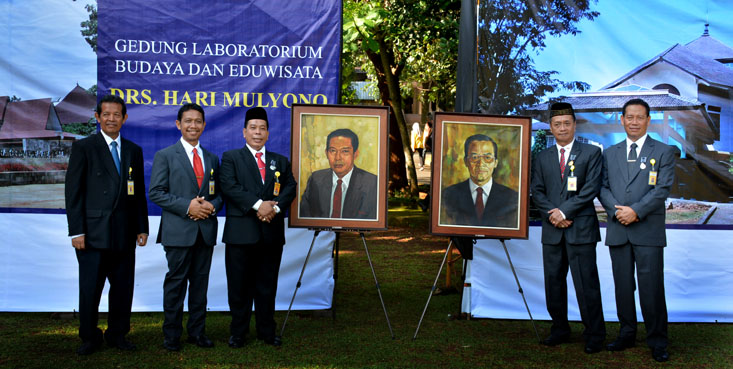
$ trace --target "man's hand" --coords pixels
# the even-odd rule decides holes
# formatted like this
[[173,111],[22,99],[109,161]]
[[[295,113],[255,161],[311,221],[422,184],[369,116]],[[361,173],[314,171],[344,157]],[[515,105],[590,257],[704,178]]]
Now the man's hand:
[[627,226],[635,222],[639,221],[638,215],[636,213],[632,208],[628,206],[616,205],[615,208],[618,209],[615,213],[616,218],[618,219],[621,224]]
[[142,233],[137,235],[137,245],[140,246],[145,246],[147,242],[148,236],[147,234]]
[[548,214],[550,214],[549,219],[550,223],[557,228],[567,228],[572,224],[572,220],[564,219],[562,213],[559,208],[555,208],[548,211]]
[[257,213],[258,219],[264,222],[270,222],[277,214],[274,207],[278,203],[275,201],[263,201],[260,205]]
[[72,245],[75,249],[80,250],[85,250],[85,235],[83,235],[72,238]]
[[192,199],[189,205],[188,214],[191,219],[196,220],[206,219],[207,218],[215,213],[215,209],[213,205],[202,197],[197,197]]

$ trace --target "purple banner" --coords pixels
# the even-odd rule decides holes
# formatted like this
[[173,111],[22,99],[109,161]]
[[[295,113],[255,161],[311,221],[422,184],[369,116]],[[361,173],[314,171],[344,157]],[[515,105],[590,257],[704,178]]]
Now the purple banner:
[[129,118],[121,133],[143,147],[148,173],[155,152],[174,143],[181,136],[175,125],[176,113],[181,105],[191,102],[200,104],[205,109],[207,126],[200,142],[204,147],[220,155],[225,151],[244,146],[242,131],[246,109],[255,106],[264,107],[268,113],[271,134],[266,149],[290,156],[290,108],[294,103],[335,104],[338,96],[341,31],[341,2],[336,0],[306,2],[277,0],[255,1],[208,1],[203,5],[180,1],[100,0],[98,31],[98,96],[112,93],[123,98],[127,104]]

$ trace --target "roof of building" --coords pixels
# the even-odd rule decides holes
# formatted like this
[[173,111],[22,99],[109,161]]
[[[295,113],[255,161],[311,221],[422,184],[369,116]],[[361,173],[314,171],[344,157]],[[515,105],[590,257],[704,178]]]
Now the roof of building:
[[94,115],[94,109],[96,106],[96,96],[90,93],[78,85],[68,93],[55,107],[61,124],[76,123],[87,123]]
[[8,103],[7,106],[2,127],[0,127],[0,139],[42,138],[65,137],[74,137],[61,131],[60,126],[56,127],[48,127],[53,124],[49,120],[50,114],[55,114],[50,98],[43,99],[25,100]]
[[573,108],[576,112],[611,112],[615,111],[620,112],[625,102],[635,98],[641,98],[649,104],[652,110],[696,110],[703,107],[703,103],[694,99],[682,97],[663,91],[648,90],[626,91],[620,90],[614,90],[575,94],[551,102],[539,104],[529,107],[525,112],[532,113],[546,112],[549,108],[549,104],[560,101],[566,102],[572,104]]
[[679,44],[673,46],[602,88],[607,89],[615,87],[652,65],[663,62],[671,64],[684,71],[711,84],[729,87],[733,87],[733,70],[718,60],[733,59],[733,49],[708,35],[704,35],[683,46]]
[[9,97],[7,96],[0,96],[0,120],[3,120],[6,106],[9,100]]

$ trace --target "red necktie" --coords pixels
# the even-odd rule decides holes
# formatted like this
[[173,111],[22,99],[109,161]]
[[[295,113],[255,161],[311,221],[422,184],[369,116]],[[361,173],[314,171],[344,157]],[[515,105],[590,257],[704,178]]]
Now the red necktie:
[[197,152],[196,148],[194,148],[192,152],[193,152],[193,167],[196,178],[199,188],[201,188],[202,183],[204,174],[202,165],[201,160]]
[[478,220],[481,220],[484,210],[483,191],[482,187],[478,187],[476,190],[476,200],[475,205],[476,213]]
[[561,155],[560,160],[561,179],[561,181],[564,177],[565,163],[565,158],[564,156],[565,150],[566,149],[562,148],[560,150]]
[[255,155],[257,159],[257,161],[258,167],[260,172],[263,183],[264,183],[265,177],[265,164],[262,160],[262,157],[263,153],[259,152]]
[[338,179],[337,182],[336,188],[334,192],[333,199],[333,210],[331,216],[333,218],[341,218],[342,188],[342,179]]

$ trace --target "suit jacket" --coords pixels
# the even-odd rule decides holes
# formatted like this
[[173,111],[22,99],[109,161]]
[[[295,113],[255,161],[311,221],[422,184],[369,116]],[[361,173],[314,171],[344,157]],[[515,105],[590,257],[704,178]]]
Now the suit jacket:
[[[271,151],[266,151],[265,158],[266,173],[264,185],[255,159],[246,146],[240,149],[227,151],[223,154],[220,172],[220,180],[222,193],[226,202],[227,212],[222,242],[234,244],[254,244],[260,242],[281,246],[285,243],[284,228],[285,211],[289,208],[296,192],[296,182],[292,174],[291,164],[286,157]],[[259,220],[252,206],[260,199],[264,201],[273,200],[282,211],[268,223]],[[279,195],[274,196],[275,174],[276,170],[280,172],[279,181],[281,185]]]
[[[180,140],[174,144],[157,152],[155,156],[150,179],[149,199],[162,208],[162,213],[158,236],[156,242],[168,246],[193,246],[200,231],[205,243],[211,246],[215,246],[218,227],[216,215],[203,220],[194,221],[188,217],[187,212],[192,199],[199,196],[212,203],[217,211],[221,209],[223,201],[219,194],[220,190],[218,182],[219,172],[219,160],[217,156],[201,147],[205,164],[203,181],[200,189],[196,180],[193,168],[183,145]],[[215,183],[215,191],[214,195],[209,195],[209,182],[212,178],[212,169]]]
[[[363,219],[376,219],[377,203],[377,176],[354,166],[347,192],[343,201],[342,218]],[[301,199],[300,208],[300,217],[306,217],[329,218],[333,173],[331,168],[314,171],[308,180],[306,189]]]
[[[131,141],[122,138],[120,161],[122,176],[117,172],[109,147],[100,132],[73,143],[65,180],[65,199],[69,236],[85,234],[86,246],[97,249],[108,249],[121,250],[135,247],[137,234],[148,232],[147,204],[145,194],[143,159],[142,149]],[[134,181],[134,195],[128,195],[127,187],[128,176]]]
[[491,227],[509,227],[513,228],[518,227],[518,193],[515,191],[494,181],[491,188],[489,195],[484,207],[484,211],[480,222],[475,213],[475,204],[472,198],[469,185],[470,178],[468,180],[452,185],[443,190],[441,205],[442,209],[445,213],[445,218],[448,223],[455,225],[490,226]]
[[[605,150],[600,200],[608,214],[606,241],[606,245],[621,245],[629,242],[636,245],[655,246],[666,246],[665,221],[665,203],[674,180],[675,160],[676,154],[673,148],[647,136],[630,176],[627,167],[627,156],[625,140]],[[629,206],[637,213],[639,221],[626,226],[622,225],[615,217],[615,205],[622,205]],[[648,184],[651,159],[655,159],[656,163],[654,169],[658,171],[657,182],[654,186]],[[640,163],[646,157],[645,168],[641,170]]]
[[[576,244],[596,243],[601,240],[598,221],[593,200],[599,193],[601,185],[602,165],[602,151],[597,147],[575,141],[568,157],[568,163],[564,170],[564,175],[561,180],[558,151],[556,144],[544,150],[537,155],[532,166],[532,178],[531,185],[534,204],[539,209],[542,219],[542,244],[559,244],[564,234],[566,242]],[[563,229],[557,228],[550,223],[548,211],[557,207],[562,211],[566,218],[574,222],[568,227]],[[573,161],[575,169],[573,173],[577,180],[577,191],[567,191],[568,178],[571,173],[569,162]]]

